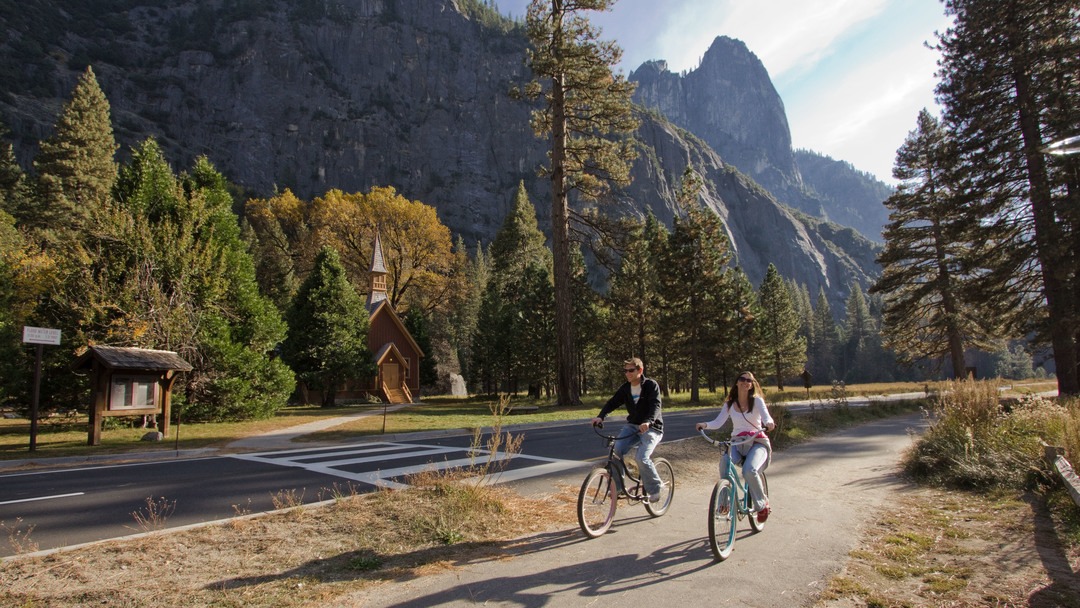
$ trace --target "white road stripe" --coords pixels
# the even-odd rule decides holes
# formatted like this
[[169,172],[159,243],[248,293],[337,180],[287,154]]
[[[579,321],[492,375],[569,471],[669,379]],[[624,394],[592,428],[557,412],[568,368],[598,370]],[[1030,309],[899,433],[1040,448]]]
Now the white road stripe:
[[83,495],[83,492],[78,492],[74,493],[40,497],[0,502],[0,505],[4,505],[38,501],[62,498]]
[[[496,453],[493,457],[487,450],[476,450],[471,447],[453,447],[395,443],[378,443],[365,446],[345,446],[334,448],[321,448],[232,455],[233,458],[282,466],[294,467],[354,481],[381,488],[400,489],[408,486],[393,479],[427,471],[437,471],[511,460],[521,461],[537,461],[541,464],[519,468],[514,470],[496,472],[483,477],[472,478],[475,482],[489,484],[515,481],[541,475],[587,466],[584,462],[564,460],[518,454]],[[343,470],[337,467],[376,462],[389,465],[394,461],[433,455],[467,452],[469,457],[450,460],[434,460],[421,464],[362,472],[352,472]],[[368,454],[360,457],[310,462],[315,458],[361,455]],[[384,452],[409,448],[409,449],[388,454]]]

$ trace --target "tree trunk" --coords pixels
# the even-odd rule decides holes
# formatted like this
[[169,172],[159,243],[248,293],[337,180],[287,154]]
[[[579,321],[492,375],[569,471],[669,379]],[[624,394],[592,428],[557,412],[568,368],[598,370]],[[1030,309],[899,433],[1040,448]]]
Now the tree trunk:
[[[552,138],[551,177],[553,194],[552,205],[553,270],[556,325],[556,379],[557,405],[580,405],[572,322],[571,271],[570,266],[568,200],[565,171],[567,136],[565,77],[560,74],[553,78],[551,110],[553,114],[552,127]],[[557,54],[563,45],[561,38],[562,32],[563,7],[561,0],[552,0],[552,15],[556,39],[553,44]]]
[[1023,139],[1030,198],[1035,228],[1035,237],[1049,315],[1050,332],[1060,395],[1080,395],[1080,380],[1078,376],[1077,345],[1074,340],[1075,331],[1070,320],[1075,307],[1066,276],[1070,269],[1063,262],[1065,256],[1056,254],[1064,245],[1064,238],[1055,221],[1049,180],[1041,147],[1041,136],[1031,90],[1030,75],[1021,68],[1014,73],[1019,121]]

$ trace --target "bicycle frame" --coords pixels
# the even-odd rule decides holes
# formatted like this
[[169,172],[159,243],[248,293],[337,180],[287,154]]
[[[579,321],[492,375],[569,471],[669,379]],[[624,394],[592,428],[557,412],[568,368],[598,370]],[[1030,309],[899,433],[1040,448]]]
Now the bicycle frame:
[[605,533],[612,524],[618,502],[625,500],[631,504],[642,503],[652,517],[659,517],[666,512],[671,503],[675,489],[674,470],[665,458],[652,458],[661,482],[660,501],[651,503],[640,474],[630,471],[626,462],[615,454],[616,442],[627,437],[604,434],[594,427],[596,434],[605,439],[608,449],[606,462],[594,469],[586,476],[579,493],[577,509],[579,524],[587,536],[595,538]]
[[728,465],[725,476],[736,490],[736,503],[738,507],[737,513],[740,520],[752,511],[752,498],[750,493],[749,482],[744,478],[736,465],[730,455],[731,448],[747,443],[752,443],[752,440],[734,443],[730,441],[720,443],[727,444],[725,448],[722,448],[722,453],[727,453],[729,457],[727,460]]
[[[624,460],[614,454],[615,443],[629,436],[609,436],[596,431],[598,435],[605,438],[609,453],[604,468],[608,470],[616,484],[619,499],[625,499],[632,503],[647,500],[640,477],[640,470],[638,475],[632,473]],[[627,479],[631,482],[632,488],[628,488]]]

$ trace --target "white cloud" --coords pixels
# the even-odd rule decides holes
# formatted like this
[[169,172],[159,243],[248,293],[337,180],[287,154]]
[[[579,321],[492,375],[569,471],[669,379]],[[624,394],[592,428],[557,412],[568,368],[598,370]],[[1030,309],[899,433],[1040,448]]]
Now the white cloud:
[[816,94],[803,96],[800,103],[788,105],[788,118],[794,146],[812,149],[846,161],[887,181],[891,180],[891,170],[896,151],[915,124],[917,114],[923,107],[934,109],[933,90],[935,83],[935,54],[924,48],[900,48],[885,56],[873,56],[838,79],[817,90]]
[[879,14],[887,4],[887,0],[834,0],[810,2],[794,0],[727,0],[720,2],[713,0],[684,0],[675,10],[656,40],[661,51],[670,51],[665,56],[674,71],[692,69],[716,36],[723,35],[742,40],[763,63],[774,80],[790,70],[807,70],[833,52],[833,47],[847,32]]

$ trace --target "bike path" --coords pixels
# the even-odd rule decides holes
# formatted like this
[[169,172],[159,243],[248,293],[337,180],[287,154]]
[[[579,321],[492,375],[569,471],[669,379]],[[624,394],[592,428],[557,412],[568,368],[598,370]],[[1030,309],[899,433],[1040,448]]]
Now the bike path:
[[708,500],[715,479],[680,483],[676,467],[677,490],[674,502],[665,517],[650,519],[643,507],[621,504],[610,532],[588,541],[577,527],[526,538],[507,556],[455,563],[453,570],[405,581],[395,581],[341,598],[332,605],[392,608],[462,607],[466,606],[555,607],[651,605],[668,606],[725,605],[774,608],[808,605],[815,599],[831,575],[838,571],[857,541],[860,529],[889,497],[908,488],[896,475],[900,453],[912,443],[909,430],[923,428],[923,418],[918,414],[871,422],[776,453],[768,471],[773,513],[764,532],[752,535],[747,521],[741,521],[733,554],[724,562],[715,562],[706,541]]

